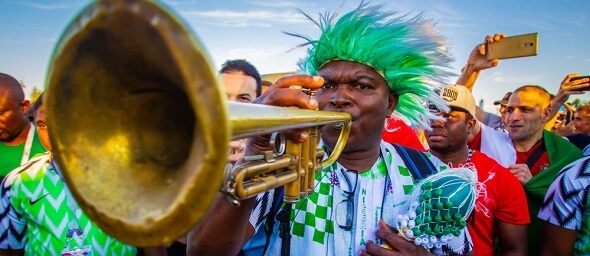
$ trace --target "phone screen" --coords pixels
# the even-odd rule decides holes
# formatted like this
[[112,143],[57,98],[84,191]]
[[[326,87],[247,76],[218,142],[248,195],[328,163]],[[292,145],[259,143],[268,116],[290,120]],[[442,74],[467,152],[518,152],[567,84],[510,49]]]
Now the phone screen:
[[566,124],[567,124],[574,120],[574,111],[566,111]]

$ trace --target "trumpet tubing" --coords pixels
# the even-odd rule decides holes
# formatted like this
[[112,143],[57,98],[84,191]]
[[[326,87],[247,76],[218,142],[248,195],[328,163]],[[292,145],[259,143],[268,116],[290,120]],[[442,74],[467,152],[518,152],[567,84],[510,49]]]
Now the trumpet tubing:
[[[126,243],[139,246],[151,246],[168,244],[185,234],[202,218],[225,181],[223,168],[226,164],[229,138],[242,138],[296,128],[315,127],[339,122],[349,123],[350,115],[342,113],[250,105],[228,104],[207,56],[199,41],[183,23],[154,1],[144,0],[99,0],[88,5],[67,27],[55,47],[48,72],[45,95],[49,130],[54,156],[73,195],[84,212],[105,232]],[[227,179],[240,179],[240,184],[233,184],[240,198],[249,197],[266,189],[292,183],[303,178],[308,179],[296,187],[302,192],[314,182],[309,171],[316,171],[323,165],[314,161],[324,153],[314,150],[298,149],[309,156],[302,157],[294,149],[281,156],[266,157],[266,164],[254,161],[242,169],[238,168],[229,174]],[[320,138],[315,135],[314,139],[308,147],[314,146]],[[324,163],[337,160],[333,153]],[[334,152],[341,151],[344,145],[337,145]],[[293,189],[292,197],[301,195]]]

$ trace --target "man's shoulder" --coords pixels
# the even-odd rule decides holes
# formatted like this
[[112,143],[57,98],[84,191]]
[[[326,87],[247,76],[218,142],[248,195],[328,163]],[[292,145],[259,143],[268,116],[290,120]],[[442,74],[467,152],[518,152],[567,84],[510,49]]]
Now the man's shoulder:
[[590,182],[590,156],[585,156],[573,162],[569,165],[565,167],[560,171],[559,176],[556,180],[559,179],[569,179],[577,183],[582,184],[581,187],[586,187]]
[[571,144],[572,146],[576,146],[566,138],[556,134],[553,132],[546,130],[543,131],[543,136],[552,140],[554,140],[558,142],[563,143],[567,142],[567,144]]
[[40,177],[44,174],[44,170],[47,164],[49,164],[51,157],[49,153],[44,153],[46,154],[39,155],[33,158],[29,161],[23,165],[11,171],[6,177],[2,183],[2,188],[7,187],[11,185],[16,181],[22,181],[23,179],[28,180],[32,180]]
[[[510,138],[508,133],[496,130],[488,126],[482,125],[482,140],[485,138],[500,138],[506,141],[510,141]],[[485,134],[485,136],[483,136],[484,132]]]
[[567,158],[572,158],[577,159],[582,156],[582,151],[575,145],[567,139],[552,132],[545,130],[543,134],[545,146],[551,158],[551,155],[560,156]]
[[489,178],[497,179],[500,182],[504,181],[507,179],[514,181],[519,184],[515,176],[511,173],[509,169],[501,165],[498,161],[479,151],[474,151],[473,160],[474,164],[478,171],[478,175],[485,173],[494,173],[494,176]]
[[474,149],[472,159],[474,160],[474,164],[479,165],[484,165],[490,167],[495,166],[493,165],[498,165],[504,168],[500,163],[486,154],[480,151]]

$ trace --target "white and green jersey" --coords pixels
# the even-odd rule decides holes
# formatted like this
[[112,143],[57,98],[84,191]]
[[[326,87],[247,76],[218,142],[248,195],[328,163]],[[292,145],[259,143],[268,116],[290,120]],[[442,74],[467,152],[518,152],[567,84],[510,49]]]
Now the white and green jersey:
[[[291,255],[358,255],[369,240],[376,242],[375,232],[378,228],[379,219],[385,220],[390,226],[394,226],[395,217],[402,211],[402,206],[408,199],[414,185],[414,178],[395,149],[388,143],[381,142],[381,156],[371,169],[357,175],[352,172],[348,172],[344,167],[336,163],[316,173],[314,192],[294,205],[291,211]],[[250,220],[251,225],[258,231],[267,219],[272,207],[275,190],[270,190],[258,196]],[[430,250],[437,255],[458,254],[472,250],[472,243],[468,233],[464,232],[445,247]],[[343,228],[343,220],[347,219],[346,214],[352,214],[338,204],[345,201],[351,191],[354,191],[354,205],[351,229]],[[280,255],[281,245],[281,239],[278,235],[278,220],[270,238],[267,255]],[[433,156],[433,163],[438,170],[446,169],[445,165]],[[347,175],[348,179],[343,176]]]
[[0,211],[3,215],[0,225],[0,249],[24,249],[26,255],[60,255],[63,250],[69,248],[92,247],[92,255],[136,255],[136,248],[122,243],[106,234],[93,223],[75,202],[56,167],[56,163],[52,162],[50,152],[32,159],[26,164],[10,173],[2,183],[2,198],[0,204]]

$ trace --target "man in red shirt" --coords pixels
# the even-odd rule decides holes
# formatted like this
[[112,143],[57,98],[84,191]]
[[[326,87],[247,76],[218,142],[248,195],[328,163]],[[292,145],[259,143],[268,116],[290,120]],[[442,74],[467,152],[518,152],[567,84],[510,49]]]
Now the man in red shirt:
[[[553,117],[552,106],[558,105],[566,100],[569,95],[578,94],[574,89],[588,86],[588,81],[584,79],[574,81],[570,79],[580,75],[570,74],[565,77],[560,86],[560,90],[552,103],[550,94],[542,87],[534,85],[526,85],[516,89],[509,99],[506,109],[506,115],[508,135],[485,126],[478,122],[469,141],[469,148],[478,149],[510,169],[511,171],[521,183],[526,193],[532,223],[528,227],[528,249],[530,255],[538,255],[539,242],[542,222],[536,217],[548,189],[558,172],[568,164],[582,157],[582,152],[575,146],[564,138],[544,129],[544,125]],[[498,60],[487,60],[485,53],[487,43],[494,43],[506,37],[502,34],[496,34],[492,36],[487,36],[483,44],[480,44],[473,49],[457,83],[462,85],[471,90],[478,76],[482,70],[498,66]]]
[[476,171],[478,180],[478,196],[474,213],[470,218],[467,226],[474,242],[475,255],[496,255],[494,248],[495,239],[499,239],[501,253],[511,253],[511,255],[526,255],[527,251],[526,228],[530,221],[526,198],[523,187],[510,171],[491,158],[481,152],[470,149],[467,145],[468,136],[476,123],[475,117],[475,101],[469,90],[463,86],[453,85],[442,88],[441,97],[450,105],[449,113],[438,112],[445,121],[434,121],[431,126],[432,131],[424,131],[432,154],[452,167],[466,167]]

